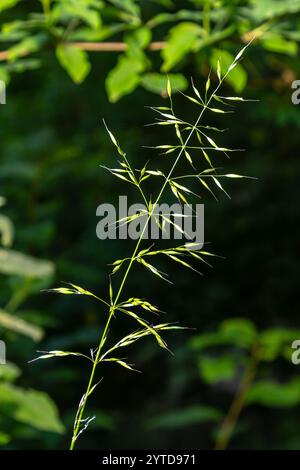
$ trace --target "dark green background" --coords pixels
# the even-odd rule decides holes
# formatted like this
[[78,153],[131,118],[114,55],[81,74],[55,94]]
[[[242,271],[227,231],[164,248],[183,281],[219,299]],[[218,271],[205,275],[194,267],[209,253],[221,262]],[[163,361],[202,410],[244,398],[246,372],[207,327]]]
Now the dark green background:
[[[105,378],[89,404],[89,414],[98,416],[80,441],[79,448],[212,448],[214,424],[197,424],[177,429],[149,429],[151,417],[191,405],[206,404],[227,411],[231,395],[226,388],[208,386],[200,379],[195,353],[189,345],[193,335],[215,329],[221,321],[229,317],[247,317],[260,329],[276,326],[299,328],[299,210],[299,146],[300,108],[291,103],[291,79],[284,74],[289,69],[295,79],[300,76],[299,58],[268,53],[255,44],[249,48],[245,62],[250,78],[243,95],[260,101],[238,105],[235,115],[215,120],[222,126],[231,128],[221,139],[225,146],[246,148],[246,152],[233,155],[231,160],[219,159],[226,172],[257,176],[257,180],[229,180],[227,184],[232,200],[220,194],[219,203],[204,193],[206,241],[211,242],[210,249],[226,258],[214,260],[214,269],[203,268],[203,278],[176,266],[164,264],[176,286],[165,284],[138,267],[130,274],[126,294],[149,298],[167,312],[167,321],[177,321],[197,329],[166,335],[174,357],[163,351],[150,338],[128,351],[128,355],[144,373],[135,374],[117,366],[107,365],[98,373]],[[9,201],[3,213],[10,216],[16,227],[15,250],[55,262],[54,288],[62,281],[69,281],[100,294],[107,291],[108,263],[131,252],[133,245],[128,241],[101,241],[96,238],[96,207],[103,202],[116,202],[119,194],[126,194],[126,185],[107,174],[99,165],[114,165],[116,156],[100,119],[105,118],[135,166],[140,167],[153,154],[158,165],[168,168],[170,163],[141,146],[167,143],[169,133],[156,127],[143,127],[154,118],[147,106],[164,103],[163,98],[139,89],[115,104],[109,104],[103,81],[116,59],[115,53],[91,54],[92,72],[81,86],[74,85],[49,50],[43,54],[43,68],[14,76],[7,91],[7,104],[0,109],[1,123],[0,191]],[[58,405],[62,419],[70,431],[75,410],[87,381],[87,367],[80,359],[57,359],[28,364],[38,350],[60,349],[86,351],[96,345],[106,313],[101,305],[87,298],[58,296],[37,292],[28,298],[22,308],[36,312],[32,319],[46,329],[45,339],[37,345],[25,337],[0,330],[8,343],[8,359],[21,367],[23,374],[19,381],[22,386],[46,391]],[[231,444],[235,448],[300,448],[299,429],[300,405],[292,408],[266,408],[251,405],[243,414],[238,431]],[[15,436],[7,448],[66,448],[71,432],[61,435],[14,428],[16,424],[7,419],[3,428]],[[199,66],[204,50],[194,59],[187,60],[181,69],[187,77],[192,76],[202,88],[205,81]],[[268,366],[271,375],[281,380],[299,373],[297,367],[282,361]],[[116,339],[131,329],[127,320],[116,318],[111,333]],[[194,113],[194,109],[178,95],[174,102],[183,114]],[[8,280],[1,274],[0,299],[3,306],[8,299]],[[233,46],[224,42],[224,47],[238,52],[239,42]],[[233,95],[232,89],[225,84],[225,93]]]

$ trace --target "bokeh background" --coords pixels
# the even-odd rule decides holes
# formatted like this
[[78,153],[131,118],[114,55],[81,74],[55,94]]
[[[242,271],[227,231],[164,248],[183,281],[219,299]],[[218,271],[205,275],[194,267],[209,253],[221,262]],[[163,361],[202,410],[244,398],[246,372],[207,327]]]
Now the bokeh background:
[[[154,117],[148,106],[166,105],[166,73],[170,74],[174,89],[186,90],[191,76],[202,91],[211,67],[213,84],[217,84],[216,57],[220,57],[224,67],[251,38],[256,38],[246,52],[243,60],[224,85],[223,94],[259,100],[237,105],[236,113],[214,118],[209,122],[230,130],[219,138],[225,147],[245,148],[244,152],[216,162],[225,172],[254,176],[257,180],[236,179],[223,182],[232,199],[218,191],[218,202],[200,187],[205,207],[205,237],[211,251],[225,257],[213,259],[213,268],[202,267],[204,277],[165,263],[175,285],[166,284],[137,267],[129,277],[125,294],[148,298],[166,312],[167,321],[176,321],[196,329],[166,335],[174,356],[164,352],[150,337],[125,353],[142,373],[137,374],[110,363],[97,372],[103,381],[89,403],[88,416],[97,416],[77,443],[79,449],[176,448],[212,449],[220,439],[220,429],[232,427],[226,447],[237,449],[299,449],[300,388],[299,367],[291,362],[291,341],[300,338],[299,309],[299,268],[297,258],[299,243],[299,147],[300,107],[291,103],[292,82],[300,77],[299,54],[300,1],[229,1],[223,0],[177,1],[19,1],[5,0],[0,4],[0,78],[7,82],[7,104],[0,107],[0,194],[7,202],[1,207],[0,290],[0,336],[7,344],[7,365],[0,367],[0,444],[2,449],[67,449],[74,413],[88,379],[87,365],[78,358],[59,358],[30,363],[39,350],[61,350],[86,352],[96,346],[107,314],[100,303],[81,296],[58,296],[40,291],[70,281],[103,296],[107,294],[109,263],[132,252],[130,241],[101,241],[96,238],[96,207],[103,202],[116,203],[119,195],[128,193],[127,186],[104,171],[99,165],[114,166],[117,157],[101,121],[104,117],[135,167],[141,167],[151,157],[155,166],[168,170],[171,160],[141,146],[168,143],[173,133],[162,127],[145,127]],[[127,44],[127,51],[83,51],[87,46],[75,49],[69,42],[101,43]],[[179,94],[174,96],[175,106],[183,116],[194,116],[196,108]],[[116,317],[110,334],[117,339],[130,330],[130,322]],[[148,51],[148,43],[159,42],[159,51]],[[129,190],[132,201],[136,196]]]

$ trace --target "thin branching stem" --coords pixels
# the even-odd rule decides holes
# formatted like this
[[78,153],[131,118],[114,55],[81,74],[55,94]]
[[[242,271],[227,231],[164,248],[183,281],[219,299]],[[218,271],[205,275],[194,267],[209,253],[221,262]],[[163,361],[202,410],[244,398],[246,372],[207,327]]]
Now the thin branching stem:
[[[215,94],[217,93],[223,82],[226,78],[230,70],[220,79],[216,88],[206,100],[194,125],[191,126],[191,129],[185,141],[182,140],[180,132],[177,134],[180,140],[181,146],[180,150],[163,184],[155,202],[149,210],[147,219],[129,262],[115,298],[111,303],[108,316],[94,360],[86,391],[80,403],[75,420],[73,434],[71,441],[70,450],[74,449],[77,438],[80,433],[80,429],[84,412],[89,398],[95,388],[93,384],[103,345],[106,339],[112,319],[117,308],[117,304],[120,297],[137,254],[145,232],[153,214],[155,206],[159,204],[161,198],[172,177],[174,171],[192,136],[197,129],[200,122],[205,111],[208,107]],[[173,115],[173,105],[170,91],[169,96],[171,103],[171,107]],[[146,200],[145,196],[143,195],[144,200]]]

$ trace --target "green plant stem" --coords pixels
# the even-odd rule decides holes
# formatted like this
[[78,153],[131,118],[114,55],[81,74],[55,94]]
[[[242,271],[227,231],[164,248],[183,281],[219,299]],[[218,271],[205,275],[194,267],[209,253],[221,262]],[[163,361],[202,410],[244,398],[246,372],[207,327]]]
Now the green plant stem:
[[84,399],[78,415],[76,418],[73,435],[71,441],[70,450],[74,450],[75,443],[79,433],[81,420],[85,409],[86,403],[92,387],[96,370],[100,355],[103,343],[109,327],[114,311],[115,310],[111,309],[109,315],[108,319],[105,326],[95,358],[92,369]]
[[154,204],[148,215],[147,220],[131,257],[118,291],[114,301],[111,306],[106,324],[104,328],[94,361],[87,388],[84,396],[83,401],[80,405],[80,409],[75,419],[74,429],[70,447],[70,451],[74,449],[76,440],[79,434],[82,417],[85,410],[88,399],[92,392],[93,383],[97,367],[100,357],[102,349],[112,318],[117,307],[117,303],[121,294],[141,243],[145,232],[153,214],[153,208],[158,204],[179,160],[198,125],[204,113],[213,97],[221,86],[227,75],[226,73],[220,82],[205,104],[185,141],[172,166],[166,179],[165,180]]
[[228,446],[242,411],[245,405],[248,392],[250,389],[256,376],[258,364],[259,364],[259,350],[257,344],[252,347],[252,353],[248,365],[245,370],[239,387],[230,407],[227,415],[222,423],[218,433],[215,445],[215,450],[226,450]]
[[205,3],[203,10],[203,27],[207,34],[209,35],[211,30],[210,19],[210,4],[209,0]]

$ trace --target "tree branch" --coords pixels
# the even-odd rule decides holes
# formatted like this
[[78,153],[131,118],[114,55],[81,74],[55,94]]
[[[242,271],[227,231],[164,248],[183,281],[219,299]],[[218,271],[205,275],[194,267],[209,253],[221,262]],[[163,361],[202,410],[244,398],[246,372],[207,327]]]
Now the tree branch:
[[[123,42],[67,42],[66,45],[77,48],[87,51],[102,51],[100,52],[107,51],[125,51],[127,48],[127,44]],[[149,44],[148,49],[153,51],[162,50],[165,46],[166,42],[153,42]]]
[[[65,42],[64,44],[68,46],[76,48],[87,51],[96,52],[122,52],[127,50],[127,44],[123,42]],[[148,45],[148,50],[153,51],[158,51],[164,49],[166,43],[162,41],[161,42],[153,42]],[[9,51],[0,51],[0,61],[8,60],[9,56]],[[26,56],[30,54],[28,51],[28,53],[24,52],[22,56]]]

